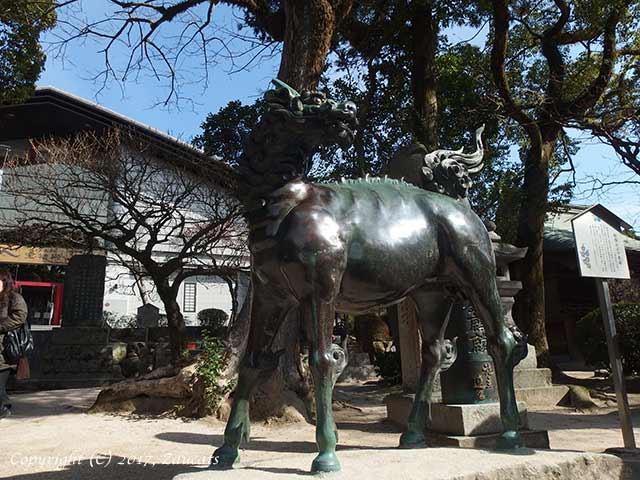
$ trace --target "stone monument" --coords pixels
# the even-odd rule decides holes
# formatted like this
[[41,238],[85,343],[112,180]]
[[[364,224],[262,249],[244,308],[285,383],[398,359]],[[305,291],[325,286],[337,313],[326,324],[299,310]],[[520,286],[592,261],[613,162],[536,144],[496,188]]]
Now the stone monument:
[[124,354],[122,345],[110,342],[108,329],[103,323],[103,306],[106,260],[105,255],[78,255],[71,258],[65,272],[63,306],[61,327],[51,331],[49,340],[41,355],[43,380],[33,381],[56,388],[58,385],[71,386],[82,386],[95,385],[123,378],[118,363]]

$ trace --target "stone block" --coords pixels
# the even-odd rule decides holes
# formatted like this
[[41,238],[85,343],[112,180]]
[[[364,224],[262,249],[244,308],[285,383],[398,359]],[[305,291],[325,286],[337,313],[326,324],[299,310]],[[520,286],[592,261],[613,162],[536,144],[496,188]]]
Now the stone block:
[[148,328],[153,327],[157,327],[160,319],[159,308],[154,305],[150,304],[146,304],[138,308],[137,313],[137,323],[139,327]]
[[529,406],[542,407],[551,407],[555,406],[566,396],[569,391],[568,387],[564,385],[551,385],[553,386],[542,387],[520,388],[516,388],[516,400],[524,402]]
[[[407,420],[411,411],[415,395],[407,393],[400,394],[392,394],[387,396],[384,400],[387,410],[387,418],[392,422],[402,428],[406,428],[407,424]],[[433,392],[433,402],[432,407],[441,401],[441,397],[440,392]]]
[[[483,435],[503,432],[504,429],[500,417],[500,403],[486,403],[484,404],[450,405],[442,404],[436,404],[432,405],[432,424],[431,429],[435,432],[453,435],[469,436],[470,435]],[[527,409],[526,404],[518,401],[518,407],[523,427],[528,428]]]
[[[428,445],[435,447],[448,447],[469,448],[494,450],[501,433],[497,433],[473,436],[461,436],[451,435],[435,432],[429,432],[428,437]],[[549,449],[549,438],[547,430],[521,430],[520,433],[526,447],[534,449]]]
[[547,387],[552,385],[552,374],[550,369],[544,368],[528,368],[526,369],[520,369],[514,370],[514,386],[516,389],[521,388]]
[[537,368],[537,359],[535,347],[529,344],[528,345],[528,353],[526,357],[515,367],[516,370],[521,369],[526,369]]

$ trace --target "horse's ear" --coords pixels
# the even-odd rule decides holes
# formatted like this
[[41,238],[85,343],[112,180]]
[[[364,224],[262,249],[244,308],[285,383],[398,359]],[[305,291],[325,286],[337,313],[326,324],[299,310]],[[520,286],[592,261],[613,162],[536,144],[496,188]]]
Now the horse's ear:
[[276,78],[271,81],[276,87],[286,89],[290,94],[292,98],[299,97],[300,95],[297,91],[290,86],[284,82]]

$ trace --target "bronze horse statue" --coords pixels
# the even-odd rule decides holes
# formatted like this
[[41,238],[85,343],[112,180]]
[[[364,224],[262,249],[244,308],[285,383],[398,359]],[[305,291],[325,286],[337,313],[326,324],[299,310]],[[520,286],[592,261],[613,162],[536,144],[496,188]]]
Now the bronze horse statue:
[[[277,367],[279,354],[272,351],[272,342],[289,311],[300,307],[310,347],[309,358],[317,406],[316,437],[319,453],[311,465],[312,472],[338,471],[341,467],[335,453],[337,438],[332,413],[333,386],[346,363],[345,351],[331,341],[335,312],[363,313],[375,307],[392,305],[410,297],[416,305],[423,342],[421,375],[407,429],[400,437],[400,447],[413,448],[425,446],[430,419],[431,388],[452,345],[443,338],[451,303],[460,296],[470,301],[484,325],[497,374],[504,433],[499,442],[502,449],[522,446],[513,382],[513,367],[524,355],[526,344],[514,325],[506,324],[496,283],[496,268],[490,237],[483,223],[461,198],[420,188],[400,180],[369,178],[324,184],[305,182],[312,156],[320,145],[338,144],[345,149],[353,142],[357,107],[351,102],[336,102],[317,92],[298,92],[275,80],[278,87],[264,94],[269,108],[251,133],[239,164],[240,197],[246,209],[252,265],[251,325],[246,353],[241,365],[232,409],[224,434],[224,444],[213,453],[211,468],[229,468],[238,460],[241,441],[249,438],[249,401],[256,384]],[[447,150],[444,155],[427,157],[424,170],[427,180],[434,181],[433,166],[459,176],[459,165],[446,164]]]

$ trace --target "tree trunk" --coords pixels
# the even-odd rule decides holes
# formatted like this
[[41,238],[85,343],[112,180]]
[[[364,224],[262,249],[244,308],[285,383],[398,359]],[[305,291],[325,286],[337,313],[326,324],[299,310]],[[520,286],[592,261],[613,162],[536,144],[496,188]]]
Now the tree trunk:
[[539,145],[530,147],[525,160],[525,171],[523,187],[523,197],[519,213],[517,245],[528,248],[526,256],[517,266],[518,277],[522,281],[523,289],[517,296],[514,311],[519,327],[528,334],[528,342],[536,348],[539,366],[544,367],[550,366],[549,347],[546,333],[543,258],[544,223],[548,208],[549,176],[549,160],[554,150],[556,139],[543,140]]
[[251,309],[252,287],[251,282],[248,287],[247,294],[238,314],[235,318],[227,335],[226,342],[227,346],[226,363],[223,377],[231,379],[236,375],[247,345],[249,334],[251,318]]
[[[170,287],[167,282],[163,281],[164,282],[156,283],[158,294],[165,308],[167,318],[168,326],[170,347],[172,362],[174,366],[180,365],[182,352],[186,350],[186,328],[181,310],[176,300],[177,290]],[[162,285],[164,283],[167,285]]]
[[303,1],[295,0],[284,0],[285,20],[285,33],[283,43],[283,48],[278,78],[296,89],[307,89],[312,90],[316,88],[325,65],[327,55],[329,51],[334,33],[338,24],[348,13],[350,9],[350,1],[310,0]]
[[[318,85],[337,25],[350,13],[351,0],[310,0],[301,2],[297,0],[284,0],[285,20],[285,31],[282,54],[278,78],[298,90],[306,89],[313,90]],[[288,415],[288,407],[293,407],[305,416],[309,413],[304,403],[309,395],[309,383],[306,373],[300,370],[300,327],[299,312],[290,314],[280,329],[281,333],[272,346],[273,350],[286,349],[278,370],[256,393],[252,409],[256,418]]]
[[411,81],[413,101],[413,132],[416,140],[425,145],[429,151],[437,149],[437,130],[438,104],[436,86],[436,67],[435,63],[437,43],[438,25],[433,13],[433,4],[431,0],[412,2],[411,21],[412,60],[411,69]]

